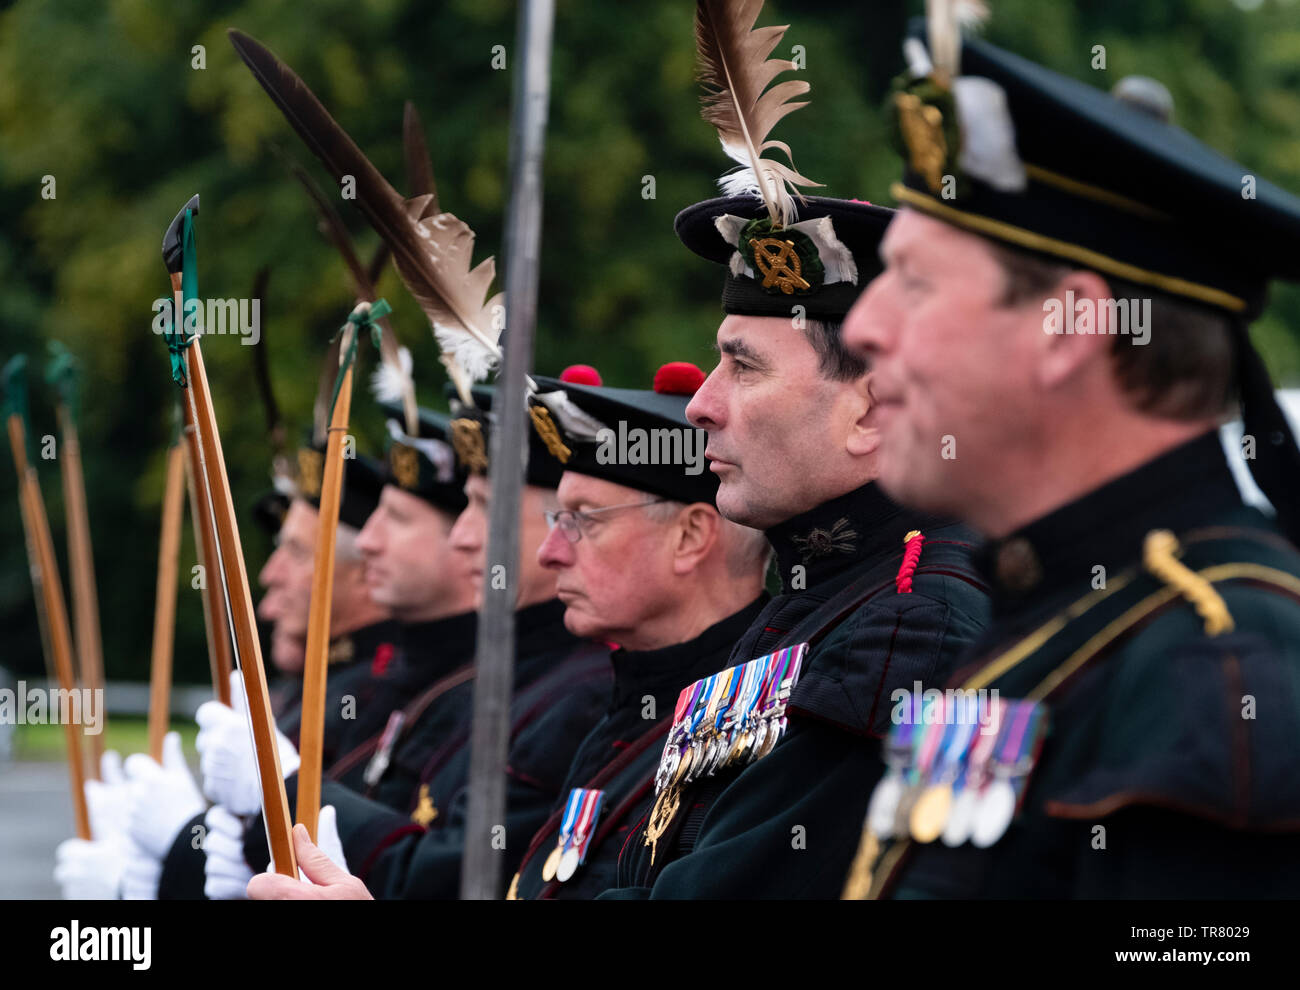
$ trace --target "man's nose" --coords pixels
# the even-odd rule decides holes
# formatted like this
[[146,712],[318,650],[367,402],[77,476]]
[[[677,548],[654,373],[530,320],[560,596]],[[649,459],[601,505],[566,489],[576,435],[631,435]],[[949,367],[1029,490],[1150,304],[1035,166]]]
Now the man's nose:
[[268,587],[276,581],[280,570],[280,562],[282,558],[282,549],[277,547],[272,553],[259,573],[258,582],[263,587]]
[[706,379],[691,399],[685,411],[687,418],[693,426],[707,430],[718,429],[722,424],[721,404],[718,399],[717,368]]
[[540,545],[537,552],[537,560],[540,566],[553,569],[558,569],[571,564],[573,555],[572,545],[564,535],[559,525],[552,527]]

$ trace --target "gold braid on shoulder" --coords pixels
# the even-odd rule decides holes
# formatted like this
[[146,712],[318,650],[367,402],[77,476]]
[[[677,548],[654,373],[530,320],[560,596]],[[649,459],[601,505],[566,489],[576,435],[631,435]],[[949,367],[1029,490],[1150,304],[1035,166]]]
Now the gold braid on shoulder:
[[1212,636],[1231,631],[1236,627],[1226,604],[1210,582],[1181,563],[1176,556],[1181,547],[1173,533],[1167,530],[1153,530],[1144,538],[1143,561],[1146,569],[1168,585],[1177,589],[1194,607],[1203,620],[1206,634]]

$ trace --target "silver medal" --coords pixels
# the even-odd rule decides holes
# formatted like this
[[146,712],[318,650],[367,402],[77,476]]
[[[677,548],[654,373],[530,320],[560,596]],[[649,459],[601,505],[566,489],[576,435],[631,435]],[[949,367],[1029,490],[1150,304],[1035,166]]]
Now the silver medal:
[[868,806],[867,821],[870,828],[880,839],[893,838],[896,809],[904,789],[902,774],[890,773],[880,780],[873,792]]
[[946,823],[941,836],[941,842],[950,847],[960,846],[970,838],[979,801],[979,792],[974,788],[966,786],[955,797]]
[[1009,827],[1014,816],[1017,797],[1015,789],[1008,777],[1000,776],[991,782],[980,797],[975,814],[971,837],[971,841],[977,848],[986,848],[997,842]]

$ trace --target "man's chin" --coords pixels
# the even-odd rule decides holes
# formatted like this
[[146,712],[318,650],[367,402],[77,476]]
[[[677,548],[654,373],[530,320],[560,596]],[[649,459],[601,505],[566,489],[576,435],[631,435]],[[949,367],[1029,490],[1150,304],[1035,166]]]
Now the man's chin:
[[740,482],[723,480],[719,487],[716,499],[716,505],[720,514],[731,522],[757,529],[764,529],[771,525],[760,508],[756,507],[752,499],[748,498]]
[[603,641],[608,638],[604,633],[603,625],[581,609],[569,604],[565,612],[563,621],[567,630],[573,635],[581,639]]

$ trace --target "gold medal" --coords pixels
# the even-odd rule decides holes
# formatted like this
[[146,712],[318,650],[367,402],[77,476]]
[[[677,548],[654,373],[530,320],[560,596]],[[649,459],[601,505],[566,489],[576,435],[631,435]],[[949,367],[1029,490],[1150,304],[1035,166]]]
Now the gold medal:
[[927,787],[913,805],[909,818],[911,835],[918,843],[932,843],[943,831],[947,821],[953,798],[952,787],[946,784],[938,784]]
[[651,865],[653,865],[657,849],[657,843],[667,830],[675,817],[680,803],[680,792],[676,786],[671,786],[658,796],[647,821],[644,844],[651,848]]
[[543,881],[549,883],[555,878],[562,854],[562,845],[558,843],[545,861],[542,871],[542,877]]
[[683,782],[688,773],[695,756],[695,746],[691,746],[683,751],[682,755],[671,778],[671,785],[676,786]]

